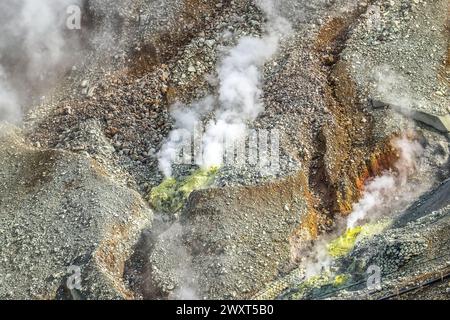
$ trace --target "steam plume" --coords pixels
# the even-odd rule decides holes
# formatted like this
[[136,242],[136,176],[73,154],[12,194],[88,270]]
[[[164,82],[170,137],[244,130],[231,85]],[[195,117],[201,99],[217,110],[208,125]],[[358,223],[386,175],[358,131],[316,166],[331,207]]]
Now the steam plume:
[[14,122],[21,118],[21,112],[15,91],[11,87],[8,81],[8,77],[4,70],[0,64],[0,121],[4,120],[10,122]]
[[411,198],[411,194],[403,188],[407,183],[409,177],[416,171],[416,167],[423,150],[422,146],[416,141],[411,141],[405,136],[394,141],[394,146],[399,150],[400,156],[394,165],[396,172],[387,171],[382,175],[375,178],[366,185],[365,192],[361,200],[354,205],[352,213],[347,217],[347,228],[354,228],[359,221],[366,219],[370,214],[370,218],[375,218],[379,215],[386,203],[391,203],[395,201],[407,200]]
[[0,121],[19,122],[22,115],[21,105],[28,100],[31,93],[30,88],[43,86],[60,63],[64,60],[66,52],[66,41],[63,33],[67,16],[66,11],[69,5],[77,5],[80,0],[16,0],[14,1],[0,1],[0,8]]
[[[417,141],[412,141],[405,136],[400,138],[395,139],[393,143],[399,153],[399,158],[394,165],[394,170],[385,172],[380,176],[373,179],[366,184],[363,196],[353,207],[351,214],[346,218],[344,227],[348,229],[363,223],[372,222],[383,216],[391,215],[406,208],[409,204],[427,189],[429,183],[415,184],[410,181],[420,164],[423,148]],[[303,263],[306,278],[316,275],[325,270],[329,269],[332,264],[333,260],[328,251],[328,247],[329,241],[339,236],[337,232],[326,235],[316,241],[312,247],[304,255]]]
[[412,115],[414,110],[419,108],[422,105],[426,105],[426,102],[418,97],[415,93],[411,92],[410,86],[406,78],[397,72],[389,65],[383,65],[376,68],[373,77],[375,88],[374,94],[384,102],[390,105],[396,111],[410,118]]
[[268,33],[260,38],[256,37],[242,37],[236,46],[230,50],[228,54],[220,63],[217,68],[218,79],[220,84],[217,101],[209,97],[188,107],[177,105],[173,107],[172,114],[175,119],[174,129],[169,136],[159,153],[159,168],[167,176],[172,175],[171,166],[179,149],[183,135],[192,134],[193,123],[199,123],[203,118],[213,107],[213,102],[217,105],[212,119],[206,126],[202,139],[203,158],[195,159],[197,164],[206,167],[222,164],[225,145],[224,140],[231,144],[244,136],[247,131],[247,124],[255,119],[264,109],[261,100],[261,68],[277,51],[281,37],[289,32],[289,22],[277,16],[272,0],[265,0],[258,3],[269,18]]

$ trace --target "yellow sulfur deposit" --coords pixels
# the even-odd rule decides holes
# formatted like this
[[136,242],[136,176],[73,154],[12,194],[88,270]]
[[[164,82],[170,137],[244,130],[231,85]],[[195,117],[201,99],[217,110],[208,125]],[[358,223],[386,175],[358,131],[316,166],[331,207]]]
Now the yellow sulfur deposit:
[[331,242],[328,246],[328,251],[331,256],[335,258],[343,256],[349,252],[354,246],[356,242],[358,235],[363,231],[361,226],[354,227],[356,228],[347,229],[345,233],[336,239]]
[[297,288],[297,292],[290,297],[295,300],[308,298],[310,296],[314,296],[318,297],[324,295],[325,295],[331,291],[346,285],[351,278],[351,276],[347,274],[339,274],[335,276],[329,271],[325,271],[318,275],[311,277],[300,284]]
[[338,258],[343,256],[350,252],[353,248],[357,242],[358,238],[367,238],[374,235],[379,233],[383,230],[391,223],[387,220],[382,220],[378,222],[366,224],[362,226],[356,226],[355,228],[347,229],[343,235],[332,241],[328,245],[328,253],[334,258]]
[[339,287],[339,286],[343,285],[349,280],[350,276],[345,274],[340,274],[335,277],[333,284],[335,287]]
[[159,185],[151,190],[149,197],[150,203],[154,209],[160,212],[174,213],[180,210],[189,196],[193,191],[207,187],[212,183],[218,170],[218,167],[212,167],[208,169],[200,169],[196,170],[190,175],[181,179],[178,181],[172,177],[166,179]]

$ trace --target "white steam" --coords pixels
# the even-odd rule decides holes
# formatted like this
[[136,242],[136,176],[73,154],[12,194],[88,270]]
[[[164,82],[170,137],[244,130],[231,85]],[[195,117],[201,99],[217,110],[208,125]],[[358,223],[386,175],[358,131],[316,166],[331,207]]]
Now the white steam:
[[349,216],[347,222],[347,227],[351,228],[355,227],[356,223],[365,218],[370,211],[375,209],[378,205],[382,203],[383,197],[386,197],[395,186],[395,180],[392,174],[389,173],[375,178],[365,187],[365,193],[363,197],[359,202],[354,205],[352,213]]
[[[332,265],[333,260],[328,251],[328,243],[340,235],[336,232],[346,228],[353,228],[358,225],[373,222],[384,216],[392,215],[405,209],[411,202],[419,197],[428,188],[431,181],[422,181],[419,183],[412,182],[413,176],[421,165],[423,150],[422,146],[416,141],[412,141],[406,137],[402,137],[394,140],[393,144],[398,151],[399,157],[394,166],[394,170],[385,171],[381,176],[376,177],[368,182],[365,187],[363,196],[353,207],[351,214],[344,221],[339,222],[336,231],[331,234],[326,235],[317,240],[314,244],[308,251],[303,253],[304,257],[302,263],[305,273],[306,278],[317,275],[325,270],[329,270]],[[343,222],[344,226],[340,227]]]
[[269,18],[268,33],[261,37],[242,37],[236,46],[230,50],[226,57],[221,61],[217,68],[218,79],[220,85],[217,99],[208,97],[187,107],[182,105],[175,105],[172,110],[172,115],[175,120],[174,130],[170,133],[159,153],[159,168],[167,177],[172,174],[171,167],[179,151],[183,137],[192,135],[194,125],[200,123],[207,114],[213,110],[212,119],[207,123],[202,138],[202,156],[195,158],[196,164],[205,167],[222,164],[225,146],[225,139],[227,144],[232,144],[246,134],[249,122],[253,121],[264,109],[261,99],[262,72],[261,68],[277,51],[281,37],[290,31],[289,24],[283,19],[277,16],[272,1],[267,0],[258,2]]
[[315,276],[326,270],[328,270],[332,263],[333,259],[328,252],[328,241],[331,239],[325,238],[317,240],[314,244],[310,249],[304,262],[305,277],[308,279],[311,277]]
[[397,72],[389,65],[383,65],[376,68],[373,75],[375,89],[374,96],[383,102],[390,105],[393,110],[402,114],[408,117],[411,117],[414,110],[418,109],[427,103],[424,100],[419,98],[414,92],[411,92],[410,85],[406,78]]
[[9,83],[8,81],[8,77],[4,70],[0,64],[0,121],[16,122],[21,116],[21,112],[16,94],[16,93]]
[[[183,143],[190,142],[191,135],[204,113],[208,113],[212,110],[214,103],[213,97],[208,96],[203,99],[188,106],[180,104],[176,104],[172,107],[171,114],[175,121],[174,129],[169,134],[163,146],[159,152],[159,168],[166,176],[170,176],[172,168],[171,169],[172,164],[178,156],[178,154]],[[197,161],[200,162],[201,158]]]
[[[395,139],[394,145],[399,152],[399,158],[394,165],[395,171],[387,171],[382,175],[373,179],[366,185],[363,197],[354,205],[353,210],[347,219],[347,228],[353,228],[360,222],[368,219],[370,220],[378,218],[382,212],[386,210],[386,204],[390,204],[395,202],[399,203],[412,198],[410,191],[405,188],[409,178],[416,172],[417,164],[423,152],[422,146],[416,141],[412,141],[405,137]],[[419,191],[417,188],[415,191]]]
[[79,0],[14,0],[14,1],[0,1],[0,121],[19,122],[22,115],[21,104],[28,99],[31,93],[30,86],[40,87],[64,58],[66,49],[66,42],[63,32],[67,15],[66,11],[68,6],[78,4]]
[[[198,277],[192,265],[192,257],[188,249],[183,242],[184,227],[179,222],[175,222],[169,226],[163,222],[164,228],[167,227],[158,237],[149,259],[149,263],[151,270],[149,283],[157,283],[165,292],[169,292],[168,299],[175,300],[200,300],[199,292]],[[160,218],[156,215],[156,219]]]
[[224,137],[230,143],[245,135],[247,127],[246,122],[255,120],[264,108],[260,100],[261,92],[261,75],[260,68],[277,50],[279,38],[275,35],[270,35],[260,38],[256,38],[246,37],[241,39],[236,47],[231,50],[229,54],[222,62],[218,69],[218,74],[220,83],[219,96],[219,103],[220,107],[215,114],[215,118],[207,125],[203,140],[203,166],[208,167],[221,164],[224,151]]

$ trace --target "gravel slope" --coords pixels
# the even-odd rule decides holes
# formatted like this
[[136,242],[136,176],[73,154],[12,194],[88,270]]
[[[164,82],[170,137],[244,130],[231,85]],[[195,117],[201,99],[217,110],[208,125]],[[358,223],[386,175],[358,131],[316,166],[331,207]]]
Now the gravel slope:
[[[33,299],[78,298],[115,299],[132,298],[133,294],[127,287],[122,279],[124,265],[131,252],[131,247],[137,239],[142,229],[151,226],[152,213],[136,192],[114,181],[98,163],[89,158],[64,151],[34,148],[25,142],[19,130],[10,126],[0,126],[0,244],[0,298],[19,299]],[[68,291],[66,282],[71,273],[67,271],[69,266],[77,266],[81,268],[81,290]]]

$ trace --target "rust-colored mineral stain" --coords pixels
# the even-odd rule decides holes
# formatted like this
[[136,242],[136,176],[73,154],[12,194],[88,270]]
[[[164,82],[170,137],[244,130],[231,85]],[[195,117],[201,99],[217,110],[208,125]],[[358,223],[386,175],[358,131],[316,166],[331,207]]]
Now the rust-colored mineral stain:
[[396,151],[392,148],[388,148],[388,150],[379,153],[373,154],[370,158],[368,165],[364,168],[360,175],[356,178],[355,185],[357,189],[362,192],[367,181],[372,178],[380,175],[384,171],[389,169],[393,167],[394,163],[398,160],[398,155]]
[[[350,213],[352,209],[353,203],[359,199],[363,193],[368,180],[381,175],[384,171],[393,169],[400,156],[398,151],[393,144],[394,139],[399,137],[395,135],[379,150],[373,153],[363,167],[360,172],[355,178],[354,183],[355,189],[351,190],[350,188],[345,189],[337,204],[337,210],[342,215],[346,215]],[[416,135],[411,132],[406,132],[405,135],[411,140],[417,139]]]

